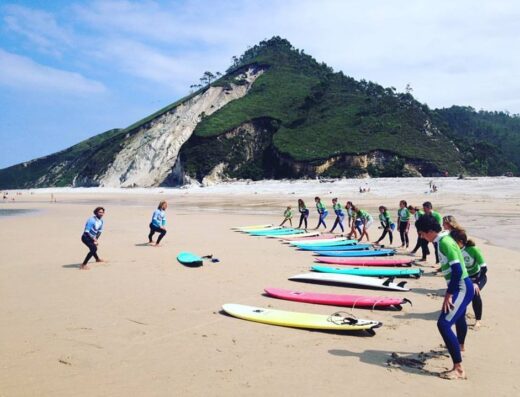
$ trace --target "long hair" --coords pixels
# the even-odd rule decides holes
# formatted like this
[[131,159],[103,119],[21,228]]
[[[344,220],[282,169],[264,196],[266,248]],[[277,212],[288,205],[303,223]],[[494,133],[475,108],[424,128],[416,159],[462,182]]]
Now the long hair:
[[467,235],[464,229],[454,229],[450,231],[450,235],[456,242],[460,242],[464,246],[472,247],[475,246],[475,242],[472,240],[468,239]]
[[444,222],[442,223],[447,223],[451,228],[451,230],[464,230],[462,226],[458,223],[454,216],[448,215],[446,216],[444,216],[442,220]]
[[157,209],[162,210],[163,205],[167,203],[167,201],[164,200],[160,201],[160,202],[157,208]]

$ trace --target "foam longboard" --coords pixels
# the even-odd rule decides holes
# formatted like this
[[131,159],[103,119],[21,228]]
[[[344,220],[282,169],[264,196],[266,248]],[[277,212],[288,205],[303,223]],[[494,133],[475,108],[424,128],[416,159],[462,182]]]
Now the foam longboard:
[[383,249],[379,250],[369,250],[347,251],[329,251],[313,250],[318,255],[336,257],[362,257],[385,256],[390,256],[395,254],[395,251],[390,249]]
[[307,245],[296,247],[301,250],[314,251],[345,251],[366,250],[374,248],[371,244],[353,244],[351,245],[336,245],[332,246],[314,245]]
[[370,277],[359,276],[329,273],[304,273],[289,278],[289,280],[318,282],[346,284],[354,286],[400,291],[409,291],[409,288],[405,288],[406,281],[395,283],[393,282],[393,278],[381,279]]
[[329,294],[309,292],[303,292],[283,289],[271,288],[266,288],[264,291],[270,296],[280,299],[288,300],[306,303],[351,307],[364,307],[368,308],[385,307],[392,307],[402,310],[402,304],[411,302],[408,299],[391,297],[375,296],[348,295],[346,294]]
[[230,229],[234,230],[238,230],[243,231],[248,230],[259,229],[263,229],[273,227],[273,225],[271,224],[266,224],[262,225],[253,225],[247,226],[233,227]]
[[320,240],[316,241],[315,240],[311,241],[290,241],[289,243],[292,245],[300,247],[300,246],[317,245],[329,246],[338,245],[348,245],[357,244],[357,240],[347,240],[346,238],[342,237],[341,238],[325,239]]
[[315,261],[322,263],[342,265],[353,266],[410,266],[414,261],[413,259],[393,258],[388,259],[370,258],[353,258],[331,257],[314,257]]
[[413,277],[418,278],[422,275],[422,270],[418,268],[408,268],[402,269],[396,268],[354,267],[341,267],[343,268],[315,265],[313,265],[311,270],[326,273],[347,274],[352,275],[378,277]]
[[381,323],[377,321],[361,319],[356,319],[342,315],[304,313],[249,306],[237,304],[225,304],[221,307],[225,312],[235,317],[251,321],[274,325],[299,328],[325,330],[348,331],[359,331],[363,330],[372,331],[373,335],[373,329],[381,326]]

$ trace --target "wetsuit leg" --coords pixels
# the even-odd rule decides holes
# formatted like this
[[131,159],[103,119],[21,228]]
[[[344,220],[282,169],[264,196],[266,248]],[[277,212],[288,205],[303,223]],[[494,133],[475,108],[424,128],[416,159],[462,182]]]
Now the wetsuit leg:
[[156,244],[159,244],[163,237],[166,235],[167,231],[163,229],[159,229],[158,231],[160,234],[157,240]]
[[434,242],[433,244],[434,246],[435,251],[436,263],[437,265],[439,262],[438,245],[438,244]]
[[388,231],[390,243],[391,245],[393,242],[393,235],[392,231]]
[[[331,231],[332,233],[338,225],[339,223],[340,225],[339,216],[337,216],[334,223],[332,228]],[[342,226],[341,227],[343,230]]]
[[148,236],[149,242],[150,243],[154,242],[153,241],[153,236],[155,232],[154,227],[151,223],[149,226],[150,228],[150,232]]
[[[474,299],[473,297],[472,305],[475,315],[475,320],[480,321],[482,317],[482,313],[483,307],[482,303],[481,294],[475,294]],[[487,276],[485,275],[480,278],[480,279],[478,283],[480,291],[481,290],[482,291],[487,282]]]
[[309,228],[308,227],[308,221],[307,217],[308,219],[308,215],[307,213],[304,217],[305,229]]
[[343,233],[344,231],[344,225],[343,227],[344,216],[340,216],[338,217],[339,221],[339,225],[342,231]]
[[[375,242],[377,243],[381,242],[385,237],[387,233],[387,230],[384,224],[382,222],[381,225],[383,227],[383,231],[381,235],[377,241]],[[391,236],[391,233],[390,234]]]
[[299,224],[297,228],[301,228],[301,226],[303,222],[304,218],[305,220],[305,215],[302,213],[300,216]]
[[[466,307],[473,298],[473,287],[470,279],[466,278],[460,282],[459,291],[452,295],[452,300],[454,307],[447,313],[441,312],[437,324],[438,328],[454,363],[455,364],[462,362],[462,359],[460,349],[460,344],[463,344],[467,330],[467,326],[465,318]],[[451,326],[456,325],[457,336],[453,331]]]
[[405,234],[406,236],[406,230],[407,222],[399,222],[399,230],[400,234],[401,244],[404,245],[406,244],[406,239]]
[[98,262],[99,258],[97,254],[97,245],[96,245],[91,237],[85,234],[83,234],[81,238],[81,241],[89,248],[89,252],[86,256],[83,262],[84,266],[93,256]]

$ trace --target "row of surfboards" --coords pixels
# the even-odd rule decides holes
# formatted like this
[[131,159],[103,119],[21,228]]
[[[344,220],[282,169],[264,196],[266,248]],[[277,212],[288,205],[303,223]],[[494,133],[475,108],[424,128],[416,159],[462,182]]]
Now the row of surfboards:
[[[422,270],[417,268],[403,268],[411,266],[413,259],[392,259],[372,258],[376,256],[389,256],[394,254],[395,250],[382,250],[372,249],[372,244],[358,244],[356,240],[349,240],[344,237],[333,237],[321,236],[319,232],[309,233],[299,229],[283,228],[270,225],[255,225],[233,228],[234,230],[256,236],[280,239],[284,242],[300,250],[311,251],[320,256],[315,258],[317,262],[338,265],[345,265],[346,267],[332,267],[319,264],[311,266],[312,272],[289,277],[290,280],[307,282],[328,283],[400,291],[409,291],[404,280],[394,284],[394,277],[420,277]],[[371,335],[375,334],[374,330],[382,325],[379,321],[357,319],[352,316],[345,316],[343,312],[338,312],[331,315],[322,315],[270,309],[234,304],[225,304],[222,309],[230,315],[244,319],[268,324],[302,328],[351,331],[364,330]],[[272,297],[300,302],[349,307],[390,308],[401,310],[404,303],[411,303],[408,299],[372,296],[312,293],[266,287],[265,293]],[[388,277],[383,279],[374,277]]]

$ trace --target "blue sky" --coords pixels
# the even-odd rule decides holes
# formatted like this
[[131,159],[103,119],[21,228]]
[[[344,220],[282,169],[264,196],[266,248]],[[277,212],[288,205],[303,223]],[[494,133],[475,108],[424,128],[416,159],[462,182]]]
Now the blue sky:
[[55,152],[89,137],[115,127],[124,127],[187,94],[190,84],[196,83],[205,70],[222,72],[229,66],[231,57],[242,53],[249,46],[277,34],[286,38],[296,47],[354,78],[371,80],[403,91],[407,83],[411,84],[415,97],[433,107],[445,107],[453,104],[473,106],[477,109],[500,110],[520,113],[520,4],[516,1],[429,1],[377,0],[313,1],[309,0],[163,1],[96,0],[88,1],[17,1],[1,0],[0,6],[0,168]]

